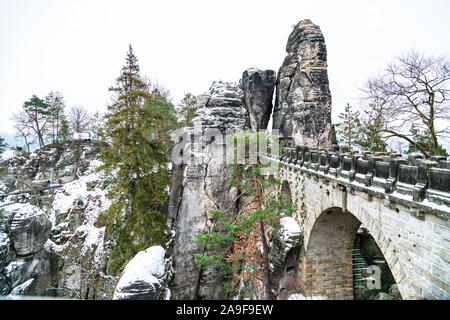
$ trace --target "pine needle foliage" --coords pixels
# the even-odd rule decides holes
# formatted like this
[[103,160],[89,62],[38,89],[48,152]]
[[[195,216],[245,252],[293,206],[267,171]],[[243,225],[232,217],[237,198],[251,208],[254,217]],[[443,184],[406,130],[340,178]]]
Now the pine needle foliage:
[[138,61],[130,44],[125,64],[114,86],[109,89],[113,94],[113,101],[108,107],[105,116],[105,127],[102,133],[102,139],[109,142],[109,146],[103,150],[103,158],[104,164],[99,169],[112,173],[113,178],[109,187],[108,197],[113,200],[109,210],[102,214],[101,220],[107,227],[107,234],[114,239],[114,247],[111,253],[111,272],[120,272],[129,260],[140,251],[153,245],[160,245],[164,246],[167,234],[166,225],[166,217],[164,210],[168,200],[168,187],[171,181],[171,176],[168,166],[170,143],[169,130],[174,127],[172,121],[175,117],[172,105],[152,99],[149,86],[140,73]]
[[[195,261],[201,268],[214,267],[220,268],[226,280],[224,284],[226,292],[231,296],[238,294],[243,295],[238,288],[242,284],[259,287],[265,299],[273,299],[272,292],[272,279],[269,258],[269,243],[272,237],[280,228],[280,219],[284,216],[289,216],[296,211],[291,199],[285,199],[270,192],[280,187],[282,183],[271,176],[263,175],[262,170],[265,166],[258,160],[256,164],[235,164],[231,166],[233,171],[230,186],[235,187],[240,191],[233,203],[238,203],[238,210],[230,208],[223,210],[212,210],[211,214],[215,222],[215,227],[208,234],[197,234],[198,246],[204,249],[204,253],[195,255]],[[251,138],[259,142],[260,138],[254,138],[261,133],[246,133],[235,134],[234,139],[245,139],[247,156],[249,151],[248,145]]]

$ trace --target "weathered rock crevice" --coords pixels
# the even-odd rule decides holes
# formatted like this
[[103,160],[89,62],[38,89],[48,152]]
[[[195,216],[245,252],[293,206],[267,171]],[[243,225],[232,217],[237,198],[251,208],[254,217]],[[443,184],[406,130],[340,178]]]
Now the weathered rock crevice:
[[244,95],[244,103],[249,116],[251,128],[254,131],[262,130],[267,128],[273,108],[273,95],[275,87],[276,77],[275,71],[271,70],[262,70],[254,68],[251,68],[244,71],[242,78],[242,87]]

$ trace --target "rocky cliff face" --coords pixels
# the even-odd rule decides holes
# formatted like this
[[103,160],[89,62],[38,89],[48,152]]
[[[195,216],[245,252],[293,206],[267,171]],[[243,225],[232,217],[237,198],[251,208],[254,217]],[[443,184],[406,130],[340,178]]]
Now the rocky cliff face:
[[276,76],[274,70],[261,70],[254,68],[250,68],[243,73],[242,80],[242,87],[244,94],[244,100],[246,109],[247,109],[250,120],[251,129],[255,131],[262,129],[267,129],[273,106],[272,102],[273,98],[273,94],[275,86]]
[[97,173],[96,169],[102,162],[98,160],[100,149],[104,146],[100,143],[81,143],[68,145],[49,146],[28,155],[19,151],[9,150],[0,158],[0,177],[2,188],[0,210],[0,294],[47,296],[60,296],[87,299],[109,299],[117,279],[105,275],[108,261],[108,248],[104,238],[105,228],[97,225],[97,218],[100,212],[107,209],[110,203],[106,196],[107,176]]
[[276,96],[273,119],[273,128],[278,129],[283,136],[285,141],[297,145],[306,145],[310,147],[330,149],[332,144],[331,113],[331,99],[327,71],[327,55],[325,41],[319,26],[315,25],[309,20],[302,20],[295,27],[288,39],[286,50],[288,54],[279,70],[276,83]]
[[[214,209],[223,210],[230,207],[238,191],[234,188],[230,187],[228,181],[231,177],[231,170],[225,166],[225,155],[222,148],[227,130],[244,130],[249,128],[249,118],[243,104],[243,92],[237,83],[214,82],[209,91],[204,96],[204,106],[197,111],[193,120],[193,126],[187,129],[184,135],[185,145],[183,152],[184,164],[179,169],[182,176],[182,183],[173,186],[172,193],[173,197],[179,197],[178,201],[171,200],[170,214],[173,218],[176,232],[173,255],[173,261],[175,274],[171,287],[174,299],[225,299],[220,272],[216,270],[199,270],[194,260],[194,255],[202,253],[202,249],[197,246],[195,235],[207,233],[213,226],[210,211]],[[189,162],[193,158],[198,159],[198,163]],[[190,141],[194,136],[199,138]],[[209,129],[217,130],[211,133]]]
[[[231,176],[230,169],[226,168],[223,159],[223,146],[225,139],[221,136],[228,130],[239,131],[249,129],[254,131],[267,128],[272,111],[272,99],[276,83],[276,95],[273,128],[279,130],[287,142],[322,148],[331,148],[331,96],[328,84],[326,50],[324,39],[319,27],[306,19],[297,25],[289,37],[286,49],[288,54],[279,71],[277,79],[274,71],[251,68],[244,72],[239,86],[231,83],[214,82],[208,92],[198,97],[198,109],[193,120],[193,126],[185,130],[184,149],[176,150],[178,156],[183,155],[185,162],[174,167],[181,177],[175,179],[171,193],[170,215],[176,235],[173,250],[173,259],[175,276],[171,285],[174,299],[214,299],[225,298],[220,273],[216,270],[200,270],[194,261],[194,255],[203,252],[196,244],[195,234],[207,233],[214,225],[209,211],[213,209],[224,210],[230,208],[239,191],[230,187],[228,181]],[[297,281],[297,268],[294,268],[299,251],[299,240],[293,249],[276,236],[271,257],[275,267],[273,271],[278,292],[282,298],[287,298],[287,294],[293,290]],[[219,135],[206,133],[209,128],[219,130]],[[185,141],[194,136],[201,137],[194,143]],[[194,158],[203,160],[197,164],[188,162]]]
[[14,295],[47,295],[46,289],[51,286],[51,255],[44,249],[44,245],[48,238],[50,231],[51,223],[47,218],[45,212],[35,206],[28,204],[15,203],[9,206],[2,211],[0,215],[0,258],[0,295],[5,295],[10,293]]

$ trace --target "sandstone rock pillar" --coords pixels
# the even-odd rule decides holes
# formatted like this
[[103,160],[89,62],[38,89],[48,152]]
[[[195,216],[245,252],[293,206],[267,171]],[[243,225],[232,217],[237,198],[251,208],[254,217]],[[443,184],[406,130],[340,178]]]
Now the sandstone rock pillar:
[[331,149],[332,142],[331,115],[331,99],[327,71],[327,55],[324,37],[319,27],[308,20],[302,20],[295,27],[288,39],[286,50],[288,54],[279,70],[276,83],[276,97],[274,111],[273,128],[280,130],[286,142],[298,145],[306,145],[310,147]]

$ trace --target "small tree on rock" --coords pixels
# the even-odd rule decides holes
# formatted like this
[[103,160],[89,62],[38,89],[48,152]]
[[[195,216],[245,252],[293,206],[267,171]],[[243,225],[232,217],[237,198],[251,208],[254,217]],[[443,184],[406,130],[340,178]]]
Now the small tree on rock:
[[351,105],[347,103],[344,112],[339,114],[340,122],[335,125],[338,141],[343,144],[348,146],[349,150],[352,150],[352,146],[356,145],[360,137],[361,124],[359,119],[360,115],[360,111],[353,111]]

